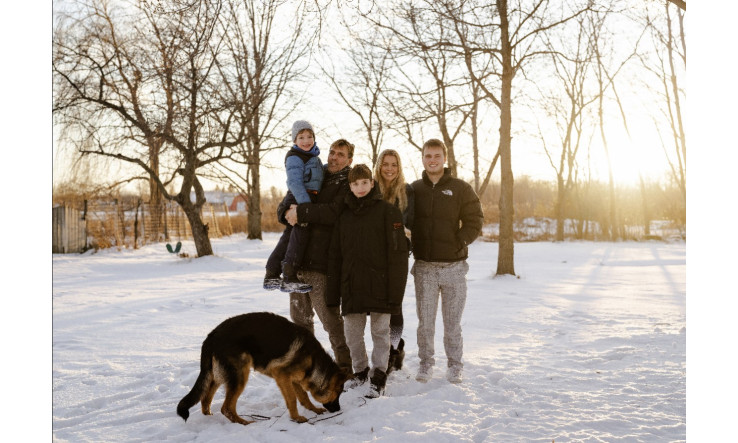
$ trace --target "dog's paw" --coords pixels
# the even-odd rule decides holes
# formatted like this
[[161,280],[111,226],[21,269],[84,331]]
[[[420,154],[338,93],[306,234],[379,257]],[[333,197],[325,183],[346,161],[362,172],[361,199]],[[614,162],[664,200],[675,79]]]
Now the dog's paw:
[[324,408],[315,408],[314,411],[317,414],[322,414],[328,411]]
[[308,420],[306,417],[299,415],[295,417],[292,417],[293,420],[299,423],[304,423],[308,421]]

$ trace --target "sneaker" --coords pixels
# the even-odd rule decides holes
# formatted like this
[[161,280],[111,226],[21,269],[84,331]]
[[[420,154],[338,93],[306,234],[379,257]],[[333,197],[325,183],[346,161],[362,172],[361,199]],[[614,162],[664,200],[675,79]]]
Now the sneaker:
[[379,369],[375,368],[374,372],[370,380],[371,384],[368,392],[365,396],[365,398],[377,398],[383,395],[385,388],[386,384],[387,374],[383,371]]
[[280,285],[280,291],[288,293],[307,293],[313,290],[311,284],[304,283],[298,279],[294,266],[288,263],[283,263],[282,270],[283,268],[283,278]]
[[446,376],[447,380],[451,383],[457,384],[462,382],[462,368],[459,366],[452,366],[447,369]]
[[416,380],[422,383],[427,383],[432,377],[433,372],[433,368],[434,367],[421,364],[421,365],[416,376]]
[[281,280],[280,287],[281,292],[290,293],[307,293],[312,291],[312,287],[310,284],[304,283],[298,280],[290,280],[286,277]]
[[353,389],[362,385],[366,382],[368,378],[368,374],[370,369],[368,367],[363,370],[359,372],[353,374],[353,378],[345,382],[344,389]]
[[282,280],[279,274],[275,275],[273,274],[267,273],[264,279],[263,284],[263,288],[266,290],[275,290],[281,287]]

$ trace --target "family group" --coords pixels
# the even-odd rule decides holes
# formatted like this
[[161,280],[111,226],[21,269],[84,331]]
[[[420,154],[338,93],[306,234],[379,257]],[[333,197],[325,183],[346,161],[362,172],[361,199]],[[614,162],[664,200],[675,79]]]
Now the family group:
[[[314,333],[314,317],[316,313],[328,335],[338,365],[355,373],[349,389],[370,381],[367,398],[383,395],[388,372],[402,367],[404,350],[402,305],[408,273],[409,253],[415,259],[410,274],[414,276],[417,317],[417,346],[420,363],[415,380],[427,383],[433,376],[435,322],[440,299],[444,331],[443,340],[447,361],[446,379],[452,383],[461,383],[463,344],[461,320],[466,301],[468,247],[482,232],[483,214],[479,198],[469,184],[453,176],[446,166],[447,148],[440,139],[428,139],[422,147],[423,177],[409,185],[405,182],[400,155],[389,148],[379,154],[373,170],[363,164],[352,165],[355,146],[343,138],[330,144],[327,164],[322,164],[314,130],[309,121],[299,120],[292,125],[292,146],[285,158],[288,191],[277,211],[278,218],[286,227],[266,265],[264,288],[290,293],[290,320]],[[368,317],[372,340],[371,371],[364,340]]]

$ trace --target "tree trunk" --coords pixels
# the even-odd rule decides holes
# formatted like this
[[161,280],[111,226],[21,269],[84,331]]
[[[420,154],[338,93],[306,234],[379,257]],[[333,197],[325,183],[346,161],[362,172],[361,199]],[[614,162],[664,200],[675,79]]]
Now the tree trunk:
[[500,119],[500,138],[499,147],[501,163],[501,192],[499,204],[500,218],[500,230],[497,275],[514,275],[514,245],[513,228],[514,216],[513,193],[514,179],[511,164],[511,101],[512,81],[514,75],[512,65],[512,48],[510,42],[507,4],[507,0],[496,0],[501,21],[502,69]]
[[197,254],[198,257],[213,255],[213,252],[208,233],[209,228],[207,224],[203,223],[199,207],[190,203],[182,205],[183,210],[189,222],[193,236]]
[[[213,252],[208,233],[209,228],[207,224],[203,222],[202,217],[201,210],[206,201],[204,191],[195,172],[194,165],[195,161],[190,157],[185,167],[179,171],[183,177],[183,182],[179,193],[175,199],[182,209],[189,222],[198,257],[213,255]],[[195,202],[193,203],[191,199],[191,190],[195,190]]]
[[644,180],[643,181],[643,177],[639,172],[639,180],[642,199],[642,203],[644,222],[644,234],[647,238],[651,235],[650,230],[650,222],[651,220],[649,207],[647,197],[647,191]]
[[555,209],[555,213],[557,222],[555,240],[558,241],[564,241],[564,211],[566,195],[566,190],[563,177],[560,173],[557,178],[557,197]]
[[[686,140],[679,96],[679,91],[673,58],[674,46],[672,35],[672,30],[671,19],[669,11],[669,4],[666,3],[667,32],[668,36],[667,49],[670,72],[670,79],[673,92],[674,112],[676,116],[671,118],[672,129],[678,141],[677,146],[677,157],[679,160],[679,182],[684,201],[686,202],[686,176],[685,172],[686,166]],[[681,155],[679,155],[679,148],[681,148]],[[682,31],[682,39],[683,37],[683,28]],[[670,109],[671,116],[671,107],[669,103]]]
[[452,177],[457,177],[457,171],[458,167],[454,150],[454,140],[450,136],[445,128],[442,128],[442,134],[444,139],[444,143],[447,148],[447,166],[449,169]]
[[250,197],[248,205],[247,239],[262,239],[261,219],[262,213],[260,206],[260,182],[259,165],[257,161],[256,164],[249,164],[250,174]]
[[470,118],[473,156],[474,190],[479,196],[480,188],[479,154],[478,137],[478,110],[479,106],[478,87],[474,86],[473,89],[473,104]]
[[[163,220],[164,214],[164,208],[162,195],[157,183],[152,175],[149,179],[150,207],[151,225],[151,232],[148,236],[153,241],[159,241],[167,239],[165,224]],[[149,168],[159,177],[159,154],[162,144],[161,139],[155,139],[151,138],[148,140],[149,154]]]
[[203,222],[198,210],[194,214],[186,212],[191,228],[198,257],[213,255],[213,252],[210,240],[209,241],[208,230],[209,226]]

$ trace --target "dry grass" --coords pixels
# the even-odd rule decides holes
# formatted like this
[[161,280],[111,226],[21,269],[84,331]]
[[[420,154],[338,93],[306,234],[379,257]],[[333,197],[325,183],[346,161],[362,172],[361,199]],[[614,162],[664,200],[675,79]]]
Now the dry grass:
[[[616,228],[620,238],[636,240],[662,238],[665,234],[670,237],[686,237],[686,209],[680,191],[674,186],[652,182],[646,184],[645,194],[647,205],[643,204],[643,191],[637,187],[618,187],[615,192],[617,209]],[[130,248],[152,241],[166,241],[162,234],[153,239],[135,239],[134,219],[138,202],[146,197],[113,193],[76,193],[69,186],[54,190],[53,204],[63,204],[83,210],[85,200],[89,200],[87,220],[89,246],[97,250],[111,247]],[[524,176],[516,178],[514,194],[514,241],[549,241],[554,239],[555,225],[553,213],[557,190],[553,183],[531,180]],[[606,240],[609,221],[609,190],[606,184],[595,182],[576,189],[571,195],[565,210],[566,225],[565,238],[592,240]],[[271,189],[261,197],[262,232],[281,232],[285,227],[277,221],[276,210],[283,196],[281,192]],[[485,225],[499,225],[499,183],[492,183],[480,199],[484,211]],[[248,214],[244,212],[232,212],[228,218],[220,211],[215,213],[222,235],[247,232]],[[648,219],[664,221],[649,233],[645,231],[644,207],[648,212]],[[187,238],[182,232],[173,227],[170,220],[169,233],[172,240]],[[485,240],[497,241],[498,233],[486,231],[484,235]],[[210,211],[203,211],[203,216],[209,220]]]

